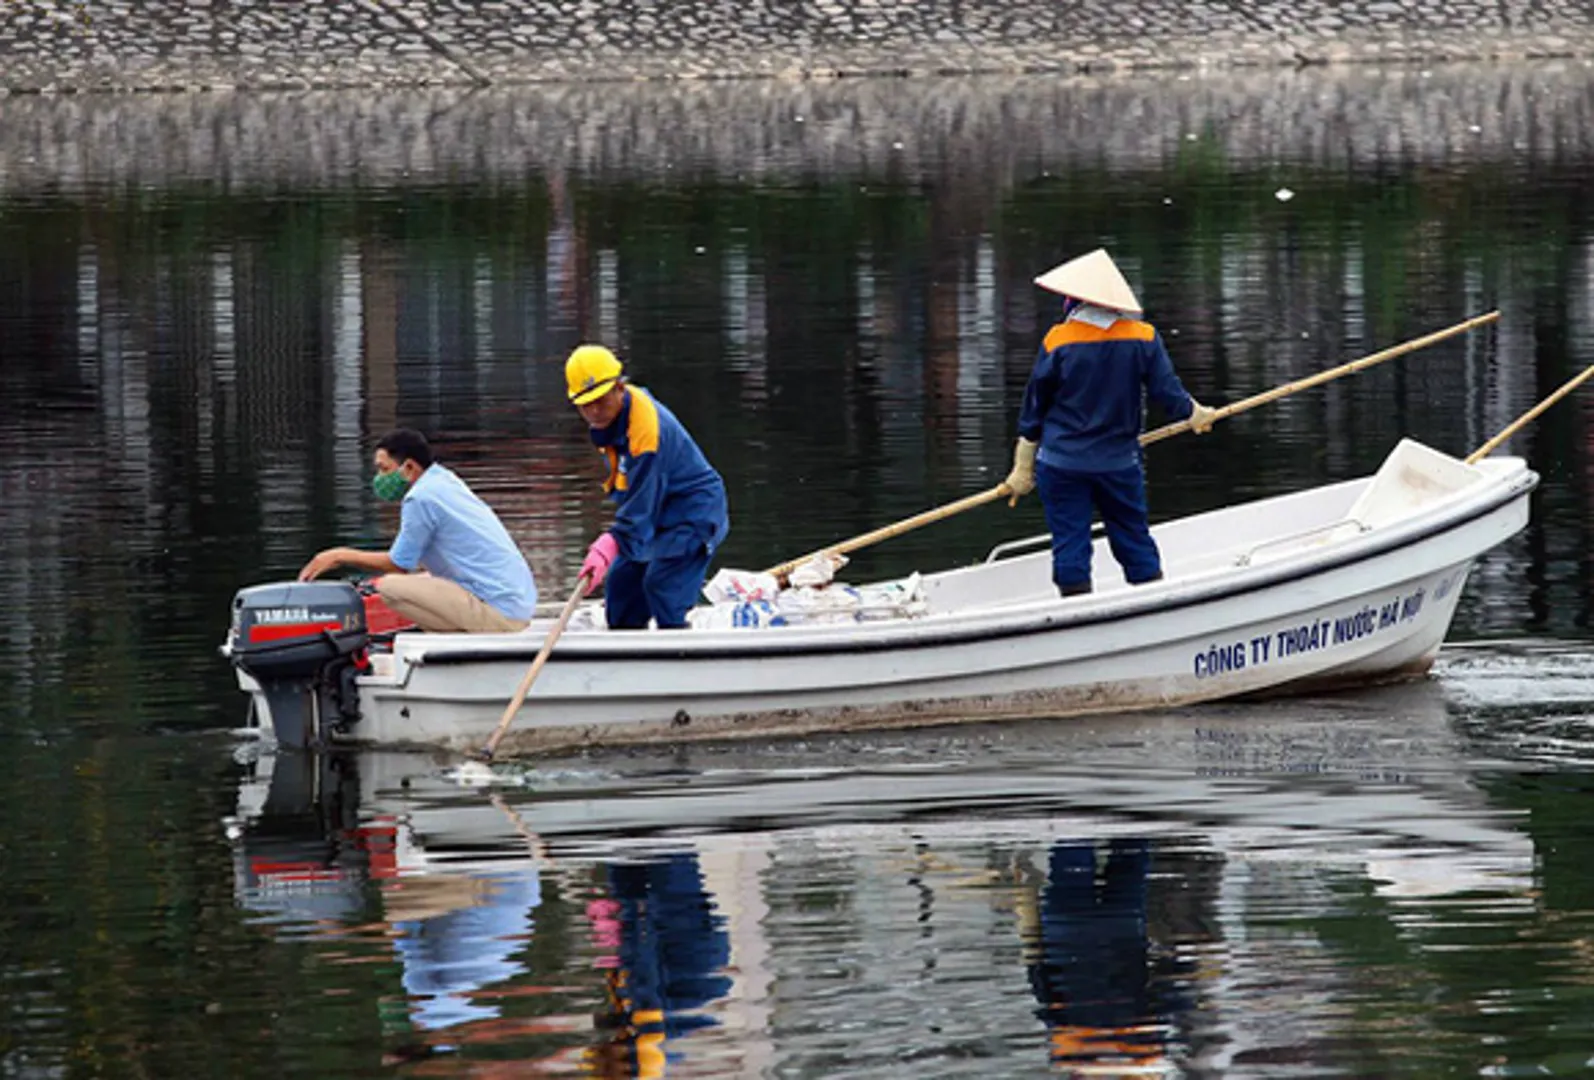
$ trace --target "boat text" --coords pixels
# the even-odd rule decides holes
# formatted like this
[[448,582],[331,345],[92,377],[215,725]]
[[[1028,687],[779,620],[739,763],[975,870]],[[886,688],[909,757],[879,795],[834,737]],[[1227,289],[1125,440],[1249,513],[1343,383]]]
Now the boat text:
[[262,625],[317,622],[342,619],[341,612],[316,612],[304,607],[296,608],[281,608],[261,609],[253,613],[255,623]]
[[1214,643],[1193,657],[1193,674],[1202,679],[1241,671],[1281,660],[1292,659],[1324,649],[1360,641],[1415,618],[1421,613],[1426,595],[1425,589],[1419,588],[1410,594],[1398,595],[1378,605],[1369,604],[1344,613],[1271,630],[1258,636],[1225,644]]

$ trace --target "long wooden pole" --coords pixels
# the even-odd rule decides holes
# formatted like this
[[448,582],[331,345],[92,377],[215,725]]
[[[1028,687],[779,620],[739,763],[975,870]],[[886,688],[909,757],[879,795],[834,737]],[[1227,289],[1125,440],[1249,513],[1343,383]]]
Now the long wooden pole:
[[518,687],[479,756],[481,761],[491,761],[500,742],[529,692],[532,685],[548,659],[556,643],[566,628],[578,604],[586,593],[590,571],[581,574],[572,593],[566,602],[557,621],[548,634],[543,645],[529,666]]
[[1466,463],[1472,464],[1486,457],[1518,431],[1532,421],[1594,374],[1594,365],[1590,365],[1577,375],[1567,381],[1531,409],[1516,419],[1503,430],[1487,441],[1465,459]]
[[920,513],[913,516],[772,567],[767,572],[783,581],[796,567],[809,560],[823,555],[844,554],[880,542],[1012,494],[1012,489],[1004,482],[989,489]]
[[[1391,347],[1367,356],[1280,386],[1215,410],[1213,421],[1222,420],[1296,393],[1366,369],[1377,364],[1497,320],[1500,313],[1496,310],[1466,320],[1452,326]],[[1157,428],[1140,436],[1141,446],[1148,445],[1191,429],[1189,421],[1184,420]]]
[[[1215,410],[1214,422],[1227,418],[1293,394],[1363,370],[1374,365],[1497,320],[1500,313],[1496,310],[1471,318],[1447,328],[1419,337],[1370,355],[1283,385]],[[798,566],[811,559],[830,554],[846,554],[1010,495],[1011,491],[1005,482],[982,492],[963,498],[780,564],[766,571],[782,581]],[[1191,429],[1186,419],[1142,434],[1138,439],[1143,447]]]

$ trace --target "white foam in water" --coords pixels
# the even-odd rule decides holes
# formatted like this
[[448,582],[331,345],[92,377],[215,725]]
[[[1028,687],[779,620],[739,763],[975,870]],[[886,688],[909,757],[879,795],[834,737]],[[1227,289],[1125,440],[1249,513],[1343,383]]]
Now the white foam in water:
[[1446,647],[1435,670],[1450,694],[1472,706],[1525,708],[1532,706],[1594,701],[1594,656],[1582,643],[1526,641]]
[[554,773],[532,772],[524,764],[510,761],[493,766],[472,758],[443,774],[448,781],[462,787],[527,787],[535,780],[540,788],[549,778],[556,779],[562,774]]
[[490,786],[500,780],[496,773],[487,765],[481,762],[472,760],[464,763],[449,772],[448,777],[451,781],[461,786],[476,787]]

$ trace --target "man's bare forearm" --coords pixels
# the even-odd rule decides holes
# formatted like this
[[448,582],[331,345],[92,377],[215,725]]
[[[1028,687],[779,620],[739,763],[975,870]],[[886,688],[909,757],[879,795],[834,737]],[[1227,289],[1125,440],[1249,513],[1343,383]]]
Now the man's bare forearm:
[[342,567],[349,567],[360,570],[382,574],[408,572],[393,562],[388,552],[373,552],[345,547],[337,547],[324,550],[312,558],[300,572],[299,580],[308,581]]
[[378,573],[403,573],[408,572],[395,564],[387,551],[371,552],[348,548],[339,549],[343,554],[341,565]]

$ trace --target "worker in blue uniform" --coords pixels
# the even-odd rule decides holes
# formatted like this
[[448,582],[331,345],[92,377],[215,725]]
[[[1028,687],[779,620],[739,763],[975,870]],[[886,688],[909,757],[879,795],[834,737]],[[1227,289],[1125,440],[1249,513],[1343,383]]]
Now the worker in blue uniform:
[[606,621],[611,629],[642,629],[651,621],[660,629],[685,628],[688,610],[697,602],[712,556],[729,530],[725,484],[675,415],[642,388],[627,384],[621,363],[607,347],[584,344],[573,351],[566,363],[567,395],[589,426],[591,439],[605,459],[609,470],[602,487],[617,507],[612,526],[593,542],[581,567],[592,589],[605,582]]
[[1038,487],[1052,541],[1054,583],[1064,598],[1092,591],[1090,526],[1093,508],[1101,516],[1112,552],[1130,584],[1142,584],[1162,578],[1160,555],[1148,525],[1140,436],[1148,395],[1175,421],[1188,419],[1197,434],[1210,430],[1216,411],[1196,402],[1179,381],[1159,335],[1151,325],[1134,317],[1142,311],[1130,286],[1105,250],[1098,249],[1059,266],[1035,279],[1036,285],[1065,297],[1064,317],[1046,334],[1024,395],[1012,470],[1006,480],[1013,501]]

